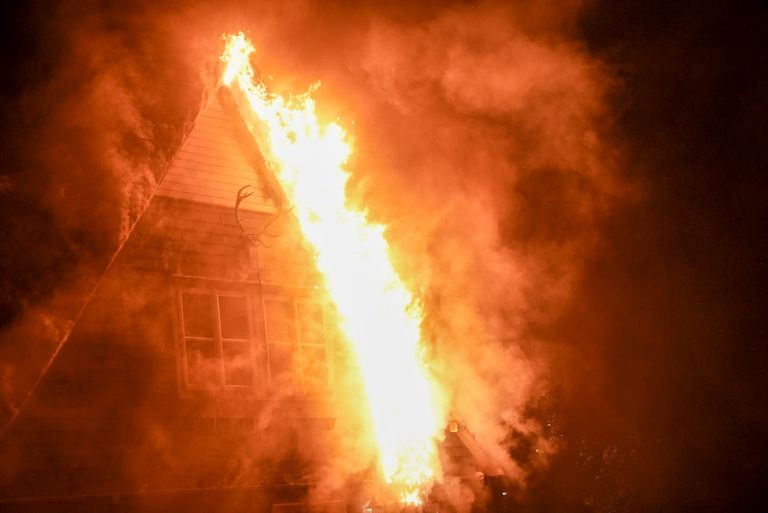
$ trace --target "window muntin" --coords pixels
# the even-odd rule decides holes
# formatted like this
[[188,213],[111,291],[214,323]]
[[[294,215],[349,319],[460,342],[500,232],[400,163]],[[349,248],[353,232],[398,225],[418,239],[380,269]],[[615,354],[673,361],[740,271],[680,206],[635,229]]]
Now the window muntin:
[[243,387],[254,386],[254,348],[250,315],[251,310],[247,294],[236,292],[192,289],[180,291],[185,384],[188,388]]

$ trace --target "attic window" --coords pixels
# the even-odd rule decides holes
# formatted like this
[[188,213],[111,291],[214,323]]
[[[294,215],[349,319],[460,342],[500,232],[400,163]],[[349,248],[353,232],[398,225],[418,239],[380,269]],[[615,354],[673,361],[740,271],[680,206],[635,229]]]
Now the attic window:
[[214,291],[198,289],[180,291],[185,385],[189,388],[234,387],[254,386],[254,348],[252,332],[249,300],[247,294],[231,291]]

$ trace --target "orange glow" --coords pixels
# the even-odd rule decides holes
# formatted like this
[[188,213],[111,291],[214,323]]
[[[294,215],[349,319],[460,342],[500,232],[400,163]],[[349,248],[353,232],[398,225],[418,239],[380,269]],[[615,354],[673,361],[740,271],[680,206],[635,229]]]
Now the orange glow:
[[345,186],[350,175],[344,167],[352,151],[345,130],[336,123],[323,124],[318,121],[310,91],[302,95],[285,97],[272,93],[256,77],[249,60],[253,47],[242,33],[228,37],[222,60],[226,64],[222,80],[234,93],[241,111],[270,168],[277,178],[290,202],[304,236],[314,250],[316,263],[341,319],[341,328],[356,357],[364,382],[382,473],[404,504],[419,504],[431,484],[441,474],[435,441],[441,435],[445,417],[437,388],[426,367],[420,341],[423,312],[392,266],[383,226],[369,222],[364,212],[352,210],[346,204]]

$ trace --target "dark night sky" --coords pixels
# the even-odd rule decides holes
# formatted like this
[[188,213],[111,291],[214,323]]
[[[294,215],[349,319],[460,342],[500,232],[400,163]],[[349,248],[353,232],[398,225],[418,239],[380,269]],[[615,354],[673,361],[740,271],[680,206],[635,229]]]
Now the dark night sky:
[[586,433],[633,447],[635,453],[617,465],[634,510],[752,510],[765,500],[760,491],[766,471],[766,431],[768,415],[760,395],[766,388],[766,289],[764,284],[766,228],[766,99],[765,10],[752,5],[705,2],[599,2],[584,12],[582,31],[591,50],[615,66],[624,85],[613,101],[628,150],[627,172],[650,186],[648,198],[607,222],[606,232],[614,252],[594,258],[583,283],[586,300],[574,312],[569,329],[586,330],[595,336],[581,349],[602,359],[606,375],[596,384],[587,375],[578,379],[590,408],[582,410],[584,396],[575,399],[569,413]]
[[[615,118],[614,134],[621,154],[620,178],[644,191],[639,198],[607,215],[600,225],[601,250],[587,259],[567,306],[554,322],[541,328],[554,348],[555,392],[545,414],[567,441],[544,472],[534,477],[524,501],[525,511],[757,511],[768,467],[768,412],[764,399],[768,384],[765,269],[768,183],[767,134],[766,9],[750,3],[712,2],[597,2],[587,2],[572,29],[590,54],[605,63],[618,82],[608,101]],[[28,306],[47,301],[77,268],[98,269],[114,246],[118,224],[116,184],[97,173],[69,178],[52,175],[53,164],[71,149],[87,153],[89,147],[78,134],[92,134],[91,128],[60,120],[59,101],[87,80],[62,74],[56,63],[72,57],[55,44],[64,27],[48,16],[52,10],[41,2],[29,6],[3,7],[0,151],[0,324],[10,326]],[[152,129],[153,150],[172,140],[195,101],[191,92],[165,108],[166,124]],[[76,130],[62,135],[52,155],[41,155],[29,141],[55,139],[45,128],[50,121]],[[130,136],[132,125],[126,121],[119,142],[123,146],[148,144]],[[134,98],[144,115],[158,108],[147,98]],[[151,42],[124,41],[131,47],[151,53]],[[108,166],[108,159],[78,160],[77,165]],[[78,191],[77,185],[87,179],[98,184],[89,191]],[[79,71],[97,73],[99,60]],[[108,114],[93,123],[116,123]],[[30,105],[28,98],[46,98],[42,104]],[[50,206],[61,200],[72,211]],[[161,148],[152,155],[160,162],[165,156]],[[142,168],[144,161],[120,164]]]

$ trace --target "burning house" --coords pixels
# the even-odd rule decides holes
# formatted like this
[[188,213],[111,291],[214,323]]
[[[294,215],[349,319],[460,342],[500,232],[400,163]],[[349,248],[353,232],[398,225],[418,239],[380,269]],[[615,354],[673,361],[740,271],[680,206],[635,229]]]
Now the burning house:
[[[243,126],[222,90],[209,96],[136,227],[111,265],[56,360],[4,440],[3,458],[15,460],[15,474],[2,477],[4,507],[48,511],[54,508],[109,509],[125,501],[142,510],[155,506],[202,510],[240,504],[297,502],[290,483],[306,482],[298,440],[311,436],[313,443],[335,424],[324,391],[332,380],[329,353],[333,347],[317,277],[308,254],[289,216],[282,210]],[[267,473],[288,496],[265,499],[262,485]],[[235,207],[238,190],[249,185],[247,196]],[[248,451],[254,456],[250,462],[237,458]]]
[[6,2],[0,111],[0,396],[0,512],[508,513],[523,512],[767,511],[764,489],[768,448],[766,287],[761,279],[766,257],[766,92],[764,7],[718,2],[335,2],[323,1],[67,2]]
[[[371,417],[384,478],[406,504],[420,503],[440,464],[435,439],[442,438],[446,420],[433,386],[425,377],[417,359],[420,313],[388,262],[381,231],[357,214],[332,210],[343,203],[344,178],[338,172],[348,150],[338,132],[316,133],[291,116],[310,114],[306,97],[298,108],[275,114],[277,101],[255,86],[246,48],[235,48],[226,61],[225,85],[210,93],[140,219],[98,284],[61,351],[2,441],[0,457],[10,463],[0,481],[1,508],[22,511],[305,511],[345,511],[365,503],[362,490],[371,472],[334,485],[345,493],[315,493],[319,481],[333,481],[334,437],[345,436],[336,427],[340,411],[333,392],[348,386],[349,361],[365,375],[360,393],[346,389],[347,395],[370,400],[358,409]],[[288,145],[328,143],[319,153],[307,152],[313,166],[331,171],[313,184],[297,175],[303,164],[280,152],[280,135]],[[458,474],[473,474],[481,467],[467,463],[477,456],[455,435],[449,435],[446,448]],[[366,287],[377,298],[373,306],[361,303],[354,287]],[[344,340],[363,338],[369,346],[346,347]],[[269,133],[275,119],[282,124],[283,134]],[[330,234],[328,220],[340,223],[339,233]],[[259,142],[259,130],[273,139]]]

